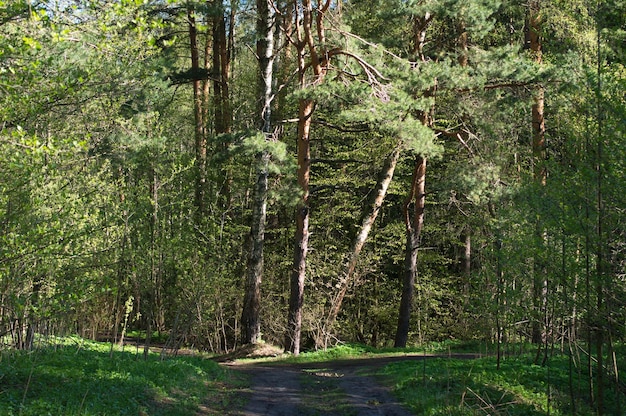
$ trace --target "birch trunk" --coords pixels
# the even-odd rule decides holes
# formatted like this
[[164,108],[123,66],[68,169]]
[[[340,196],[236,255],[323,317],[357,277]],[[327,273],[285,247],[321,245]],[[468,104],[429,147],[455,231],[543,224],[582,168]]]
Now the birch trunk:
[[[268,165],[270,156],[266,150],[256,154],[256,183],[253,204],[253,211],[250,238],[250,250],[247,263],[246,282],[246,290],[242,315],[242,340],[244,344],[257,343],[260,339],[260,315],[261,295],[260,290],[263,272],[263,254],[266,219],[268,184]],[[259,83],[261,130],[269,141],[271,132],[271,112],[273,69],[273,35],[272,31],[274,19],[273,7],[268,3],[272,0],[257,0],[257,32],[260,37],[257,41],[257,54],[259,58],[259,68],[260,72]]]

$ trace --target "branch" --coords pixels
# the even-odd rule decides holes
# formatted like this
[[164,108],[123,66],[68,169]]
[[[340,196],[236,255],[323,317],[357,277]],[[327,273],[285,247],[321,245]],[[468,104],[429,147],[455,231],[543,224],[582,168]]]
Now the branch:
[[[369,125],[363,124],[359,127],[345,127],[337,125],[327,122],[323,120],[312,120],[312,123],[330,128],[340,132],[347,133],[359,133],[372,131]],[[299,118],[293,118],[289,119],[284,119],[275,122],[278,124],[296,123],[299,122]]]
[[471,92],[481,90],[489,90],[505,88],[510,88],[531,87],[535,86],[538,82],[534,81],[527,82],[515,81],[510,81],[508,82],[495,82],[491,84],[487,84],[482,86],[457,89],[454,90],[460,92]]
[[[332,27],[333,25],[333,30],[344,36],[353,38],[366,45],[374,49],[381,49],[380,45],[370,42],[363,38],[357,35],[350,32],[345,31],[339,28],[331,21]],[[387,54],[398,60],[403,61],[407,60],[397,55],[385,48],[382,48],[383,53]],[[413,64],[415,63],[410,63]]]
[[321,120],[313,120],[312,123],[316,124],[331,128],[340,132],[349,133],[354,133],[367,132],[371,130],[370,126],[364,125],[360,127],[346,127],[340,126]]
[[362,160],[354,159],[311,159],[311,163],[313,164],[322,163],[330,165],[339,165],[349,163],[355,163],[362,164],[366,163]]
[[462,133],[470,134],[467,130],[459,131],[449,131],[441,129],[433,128],[433,131],[438,134],[443,135],[447,137],[453,137],[457,139],[468,151],[471,157],[475,156],[473,151],[472,150],[463,138]]
[[375,67],[364,60],[364,59],[357,55],[339,48],[335,48],[327,52],[327,56],[329,57],[337,55],[345,55],[350,57],[356,60],[359,64],[366,72],[368,75],[369,79],[372,73],[376,78],[384,80],[389,82],[389,79],[383,76]]

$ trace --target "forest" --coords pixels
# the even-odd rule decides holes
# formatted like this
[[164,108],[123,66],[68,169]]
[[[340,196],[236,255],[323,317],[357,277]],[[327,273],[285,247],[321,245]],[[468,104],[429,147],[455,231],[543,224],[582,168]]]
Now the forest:
[[226,353],[246,344],[271,343],[295,355],[352,342],[378,347],[402,347],[449,340],[478,341],[492,343],[499,357],[508,344],[531,343],[539,365],[556,349],[575,355],[590,377],[622,389],[615,350],[626,337],[626,1],[622,0],[141,0],[0,0],[0,343],[3,348],[30,350],[40,337],[71,335],[122,343],[131,331],[146,333],[146,346],[155,337],[173,351],[185,346],[215,353]]

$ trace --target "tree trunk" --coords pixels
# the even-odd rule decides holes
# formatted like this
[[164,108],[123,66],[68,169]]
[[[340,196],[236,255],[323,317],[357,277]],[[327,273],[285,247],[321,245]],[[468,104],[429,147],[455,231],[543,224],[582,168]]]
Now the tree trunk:
[[[304,296],[304,284],[306,273],[306,258],[308,251],[309,227],[309,210],[308,201],[309,197],[310,157],[310,131],[315,102],[309,99],[301,99],[299,103],[297,149],[298,168],[297,179],[303,195],[296,212],[296,227],[293,269],[290,280],[290,295],[286,338],[285,342],[286,350],[298,355],[300,351],[303,300]],[[314,74],[313,85],[319,84],[323,81],[327,68],[322,66],[312,30],[313,16],[313,9],[311,0],[302,0],[300,13],[296,13],[296,25],[299,81],[301,89],[306,86],[305,73],[308,66],[312,67]],[[323,15],[330,5],[330,0],[327,0],[325,4],[317,8],[317,29],[318,43],[323,49],[324,41],[324,31],[321,24]],[[310,65],[305,65],[305,56],[308,50]]]
[[[425,190],[426,158],[421,156],[417,156],[415,162],[415,166],[412,179],[412,184],[410,193],[403,206],[403,211],[406,229],[406,235],[407,239],[406,244],[404,268],[403,275],[403,286],[396,333],[394,347],[404,348],[407,344],[417,268],[417,260],[421,234],[423,226],[425,199]],[[413,213],[409,212],[411,203],[413,203]]]
[[[533,178],[539,184],[545,187],[547,180],[547,170],[545,162],[545,132],[544,109],[544,89],[540,86],[534,92],[532,110],[531,108],[532,136]],[[544,260],[536,255],[533,274],[533,304],[534,314],[532,326],[531,341],[539,346],[536,361],[538,360],[541,350],[541,345],[545,343],[547,326],[545,320],[547,313],[547,293],[546,266]],[[540,12],[540,1],[534,0],[528,4],[528,15],[526,27],[526,47],[530,49],[533,60],[539,65],[542,61],[542,47],[541,36],[542,24]],[[544,245],[546,237],[541,225],[537,223],[537,240],[538,244]]]
[[286,342],[286,350],[298,355],[300,351],[303,300],[304,296],[304,284],[306,273],[306,258],[308,251],[309,227],[309,208],[308,204],[309,194],[310,160],[310,135],[311,118],[314,108],[314,102],[310,100],[301,100],[299,108],[298,139],[298,170],[297,179],[303,195],[296,212],[296,226],[295,243],[293,267],[290,282],[290,294]]
[[[248,258],[247,269],[246,290],[242,315],[242,340],[243,344],[256,343],[260,340],[260,289],[263,271],[263,255],[268,185],[268,171],[269,155],[266,150],[256,155],[256,181],[250,237],[250,252]],[[257,52],[260,72],[259,83],[261,130],[269,141],[271,130],[271,112],[273,69],[273,35],[272,31],[274,16],[268,0],[257,0],[257,33],[260,37],[257,41]]]
[[[399,310],[394,346],[402,348],[407,345],[410,323],[410,318],[413,304],[414,290],[417,271],[417,259],[424,216],[425,200],[425,179],[427,158],[420,154],[415,160],[410,192],[403,206],[403,211],[406,233],[406,241],[404,267],[402,281],[402,292]],[[422,16],[414,17],[413,25],[412,52],[416,58],[425,61],[424,48],[426,40],[426,32],[433,18],[431,13],[427,12]],[[429,111],[420,111],[419,118],[424,126],[432,126],[432,115],[433,109]],[[435,85],[429,90],[424,92],[425,97],[430,96],[434,93]],[[408,211],[413,202],[413,212]]]
[[[226,24],[226,18],[223,14],[215,17],[213,21],[213,73],[214,80],[215,130],[215,134],[230,133],[232,128],[232,118],[229,89],[230,85],[230,62],[231,52],[229,42],[230,37],[227,33]],[[230,27],[231,33],[234,29]]]
[[[532,108],[532,140],[533,162],[533,174],[536,181],[543,185],[546,185],[547,177],[547,168],[545,163],[546,157],[545,131],[544,108],[544,88],[540,85],[535,91]],[[542,43],[541,39],[542,21],[540,13],[540,1],[536,0],[530,2],[527,33],[527,41],[534,61],[538,64],[542,64]]]
[[415,16],[413,19],[413,38],[412,53],[416,58],[426,62],[426,58],[424,54],[424,49],[426,37],[426,30],[432,21],[433,15],[427,11],[424,16]]
[[401,153],[401,147],[399,144],[386,159],[383,168],[380,173],[378,182],[376,187],[377,191],[371,204],[369,213],[363,219],[360,230],[353,243],[345,274],[343,278],[338,292],[332,302],[330,311],[327,317],[324,332],[325,341],[323,347],[327,348],[328,337],[331,332],[335,321],[340,311],[342,304],[356,267],[359,256],[365,244],[367,238],[381,208],[389,186],[392,180],[399,157]]
[[[229,16],[225,15],[224,7],[220,4],[221,12],[213,17],[212,44],[213,49],[212,54],[213,101],[214,115],[214,133],[218,135],[232,133],[232,107],[230,97],[230,77],[234,27],[234,10],[232,6]],[[231,204],[231,187],[232,175],[227,168],[222,168],[218,182],[219,190],[219,205],[224,211],[228,210]],[[230,146],[230,142],[226,140],[221,140],[218,151],[226,151]],[[229,24],[227,29],[227,19]]]
[[[197,218],[196,223],[204,216],[205,210],[206,167],[207,143],[205,111],[205,89],[200,79],[196,76],[193,80],[194,112],[195,159],[196,179],[195,188],[195,201]],[[188,9],[188,26],[190,45],[192,74],[197,74],[200,72],[198,40],[198,36],[195,17],[195,12],[191,6]]]
[[597,139],[595,169],[596,173],[596,210],[597,214],[596,239],[596,272],[597,322],[595,330],[596,342],[597,376],[597,386],[596,409],[598,415],[603,415],[605,410],[605,386],[604,351],[603,347],[607,329],[610,325],[609,310],[607,306],[606,290],[610,290],[609,282],[605,282],[606,277],[605,262],[605,246],[607,242],[605,238],[604,223],[605,217],[603,179],[604,173],[604,116],[602,90],[602,54],[601,23],[598,19],[596,23],[597,73],[597,82],[595,90],[596,100]]

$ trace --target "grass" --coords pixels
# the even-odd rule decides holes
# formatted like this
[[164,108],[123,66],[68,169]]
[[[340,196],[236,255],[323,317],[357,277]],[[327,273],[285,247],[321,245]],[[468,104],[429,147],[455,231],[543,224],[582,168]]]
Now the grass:
[[[388,365],[380,372],[394,387],[394,392],[414,413],[422,415],[449,415],[464,416],[484,414],[497,415],[592,415],[596,413],[590,408],[588,399],[583,397],[573,402],[570,398],[569,359],[565,356],[554,356],[547,367],[532,364],[533,355],[528,355],[502,360],[500,371],[496,367],[496,359],[492,357],[473,359],[456,359],[440,358],[423,361],[399,362]],[[584,381],[576,381],[572,384],[577,397],[583,396],[587,385]],[[606,414],[619,414],[613,410],[607,409]]]
[[[443,355],[469,353],[475,355],[491,355],[495,354],[495,346],[477,341],[463,342],[455,341],[431,342],[423,346],[402,348],[389,347],[377,348],[361,344],[347,343],[338,345],[332,348],[325,350],[310,351],[304,352],[297,356],[282,356],[278,358],[282,361],[296,363],[320,362],[354,358],[379,357],[412,354]],[[531,345],[515,346],[516,353],[521,349],[528,350],[532,349]]]
[[[435,358],[399,362],[391,364],[378,372],[384,382],[389,384],[398,398],[417,415],[468,416],[479,415],[547,415],[562,416],[575,414],[580,416],[595,415],[588,392],[589,381],[585,374],[584,362],[572,363],[572,376],[570,380],[570,362],[569,357],[556,351],[545,367],[533,364],[536,346],[521,344],[504,346],[500,371],[496,368],[495,345],[476,342],[450,342],[432,343],[419,348],[401,349],[390,348],[378,349],[356,344],[346,344],[324,351],[305,352],[298,357],[288,357],[287,361],[302,363],[332,361],[330,360],[425,353],[443,356],[467,353],[480,357],[475,359]],[[614,388],[607,384],[605,388],[605,414],[623,414],[625,395],[616,396]],[[619,346],[615,354],[626,361],[626,346]],[[626,362],[619,362],[619,368],[626,366]]]
[[197,413],[208,414],[221,414],[235,403],[236,394],[230,387],[239,382],[230,378],[227,372],[214,362],[200,357],[178,357],[161,361],[158,354],[150,354],[145,361],[142,354],[116,351],[110,354],[110,344],[92,342],[76,338],[66,338],[46,347],[30,352],[18,351],[5,351],[0,354],[0,416],[53,415],[192,415]]
[[416,348],[404,348],[406,349],[390,348],[378,349],[368,346],[360,344],[355,344],[345,343],[326,350],[321,350],[304,352],[296,356],[289,355],[281,357],[281,361],[292,363],[311,363],[345,359],[401,355],[412,353],[422,352],[424,349]]
[[[142,351],[111,351],[111,344],[91,342],[78,338],[50,339],[47,345],[30,352],[9,350],[0,352],[0,416],[59,415],[220,415],[244,405],[240,394],[248,386],[213,361],[197,356],[181,356],[161,361],[159,354],[151,354],[144,360]],[[508,353],[515,351],[523,354],[504,358],[498,371],[492,349],[484,345],[446,343],[430,345],[421,349],[376,349],[356,344],[346,344],[324,351],[306,352],[297,357],[288,356],[280,361],[302,364],[356,358],[389,356],[412,353],[433,353],[445,356],[451,353],[478,351],[484,357],[472,359],[436,358],[395,362],[377,371],[382,380],[390,385],[399,399],[416,414],[465,416],[476,415],[595,415],[589,404],[588,385],[581,362],[570,380],[570,362],[567,356],[558,354],[550,358],[547,367],[532,364],[534,356],[528,346],[514,347]],[[349,409],[337,377],[320,368],[303,373],[302,380],[304,406],[314,414],[324,414],[340,405],[348,415]],[[612,388],[606,387],[605,414],[621,414],[619,400],[625,403],[624,396],[616,397]],[[618,357],[626,358],[626,347],[621,346],[617,352]],[[576,399],[573,403],[570,398],[573,392]]]

